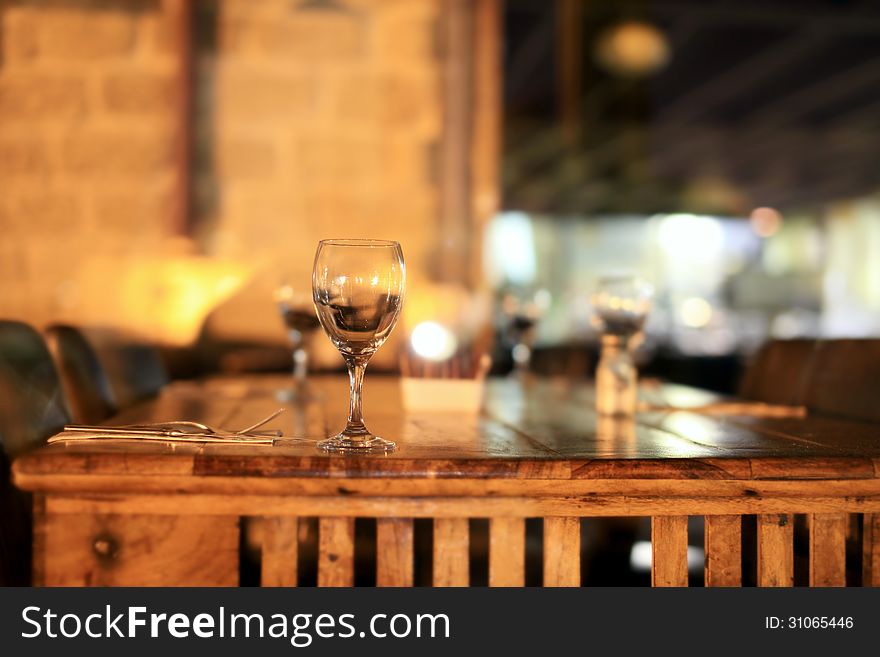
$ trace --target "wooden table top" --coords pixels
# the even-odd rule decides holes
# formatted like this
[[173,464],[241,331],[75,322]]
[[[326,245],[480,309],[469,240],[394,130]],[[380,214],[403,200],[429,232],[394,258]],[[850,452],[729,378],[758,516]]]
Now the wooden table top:
[[[525,386],[514,380],[492,380],[487,383],[485,409],[482,413],[405,411],[398,379],[368,374],[365,385],[365,416],[372,431],[397,442],[398,449],[391,454],[354,455],[327,454],[317,450],[314,443],[342,428],[347,410],[347,378],[317,376],[311,383],[319,400],[303,405],[278,403],[275,392],[289,382],[286,378],[253,376],[171,384],[158,399],[135,406],[112,419],[107,425],[192,419],[232,430],[247,426],[283,406],[287,411],[267,426],[284,430],[285,439],[273,446],[101,442],[49,445],[21,457],[14,464],[16,484],[29,490],[49,490],[63,481],[125,477],[133,481],[167,477],[180,481],[217,477],[247,480],[322,478],[553,480],[602,479],[751,480],[880,479],[880,425],[826,417],[776,418],[735,415],[706,415],[681,410],[642,412],[633,421],[600,420],[593,410],[594,392],[590,385],[539,379]],[[711,394],[677,385],[646,385],[642,394],[652,401],[677,406],[695,406],[716,400]]]

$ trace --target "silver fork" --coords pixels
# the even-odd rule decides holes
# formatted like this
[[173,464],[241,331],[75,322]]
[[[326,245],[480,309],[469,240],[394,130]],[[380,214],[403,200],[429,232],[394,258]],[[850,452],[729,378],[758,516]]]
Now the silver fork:
[[200,422],[190,421],[175,421],[138,425],[128,425],[117,427],[81,425],[66,425],[63,431],[99,434],[140,435],[147,437],[167,438],[196,441],[206,438],[213,442],[220,442],[224,440],[239,440],[243,442],[249,442],[249,437],[254,442],[269,442],[268,437],[281,437],[284,433],[279,430],[254,431],[281,414],[286,409],[280,408],[270,415],[256,423],[245,428],[234,432],[213,428]]

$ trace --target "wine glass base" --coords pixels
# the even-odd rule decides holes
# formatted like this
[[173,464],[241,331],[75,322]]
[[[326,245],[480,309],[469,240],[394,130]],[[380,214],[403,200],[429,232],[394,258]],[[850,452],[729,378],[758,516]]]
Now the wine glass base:
[[332,452],[357,453],[386,453],[396,450],[396,445],[394,442],[369,434],[363,436],[351,437],[343,434],[339,434],[318,442],[317,447],[322,450]]

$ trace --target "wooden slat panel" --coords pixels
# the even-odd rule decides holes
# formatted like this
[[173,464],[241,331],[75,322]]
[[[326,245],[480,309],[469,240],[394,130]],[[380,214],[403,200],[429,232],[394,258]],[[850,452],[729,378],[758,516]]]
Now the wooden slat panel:
[[413,550],[414,541],[413,534],[413,520],[397,518],[378,518],[377,523],[377,545],[376,552],[377,562],[376,569],[377,586],[384,587],[411,587],[413,583],[414,557]]
[[757,522],[758,540],[758,585],[765,587],[788,587],[793,586],[794,573],[793,560],[793,517],[789,514],[765,514],[758,516]]
[[810,543],[809,548],[810,576],[810,585],[816,587],[842,587],[846,585],[846,534],[848,522],[847,514],[812,514],[809,518]]
[[654,516],[651,523],[652,533],[652,585],[656,587],[686,587],[688,583],[687,550],[687,516]]
[[238,586],[239,517],[222,516],[118,515],[49,514],[38,519],[40,551],[35,554],[35,570],[44,586]]
[[705,517],[705,587],[737,587],[742,585],[742,520],[740,515],[710,515]]
[[575,587],[580,586],[581,571],[580,566],[580,518],[574,517],[546,517],[544,521],[544,537],[543,541],[544,565],[543,581],[545,587]]
[[863,586],[880,587],[880,514],[865,514],[863,520]]
[[434,520],[433,553],[433,580],[434,586],[469,586],[469,524],[467,518],[438,518]]
[[525,580],[525,518],[490,518],[489,555],[489,587],[515,587],[524,586]]
[[265,587],[293,587],[297,585],[298,527],[298,518],[289,516],[273,516],[263,518],[262,536],[261,571],[261,585]]
[[354,585],[354,518],[319,518],[319,527],[318,587],[349,587]]

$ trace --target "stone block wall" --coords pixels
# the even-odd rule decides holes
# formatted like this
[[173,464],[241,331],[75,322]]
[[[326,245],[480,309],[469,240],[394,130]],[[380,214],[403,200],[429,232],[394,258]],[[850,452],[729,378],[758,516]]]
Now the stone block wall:
[[214,5],[216,30],[199,45],[200,106],[207,108],[198,129],[201,155],[197,186],[200,230],[207,253],[248,261],[260,268],[250,291],[217,314],[217,329],[256,337],[276,328],[269,317],[273,309],[265,303],[281,276],[300,288],[308,285],[317,240],[334,237],[369,237],[401,240],[407,260],[411,288],[430,276],[430,260],[439,243],[437,158],[443,129],[442,62],[438,40],[442,0],[341,0],[328,9],[306,9],[288,0],[222,0]]
[[0,279],[0,316],[20,318],[40,325],[50,321],[91,319],[106,289],[84,289],[81,272],[94,258],[110,257],[124,263],[127,255],[154,251],[168,232],[169,211],[176,175],[173,147],[177,127],[173,88],[175,61],[169,42],[169,28],[158,0],[127,0],[121,3],[96,0],[1,0],[0,5]]
[[[209,260],[234,263],[237,271],[251,271],[250,283],[210,320],[219,332],[238,339],[284,340],[271,298],[272,289],[283,276],[298,287],[308,286],[316,242],[326,237],[375,237],[401,240],[407,259],[411,291],[430,279],[441,244],[439,155],[444,126],[442,19],[444,0],[336,0],[318,3],[293,0],[195,0],[193,216],[188,248]],[[175,145],[182,131],[174,84],[181,63],[174,46],[173,0],[0,0],[0,276],[12,284],[0,286],[0,316],[22,318],[40,326],[52,321],[133,328],[161,340],[164,298],[170,308],[180,280],[154,280],[148,288],[123,288],[121,282],[163,276],[166,267],[130,275],[129,262],[142,256],[165,258],[175,238],[174,207],[180,174]],[[131,326],[139,301],[131,296],[145,297],[140,326]]]

